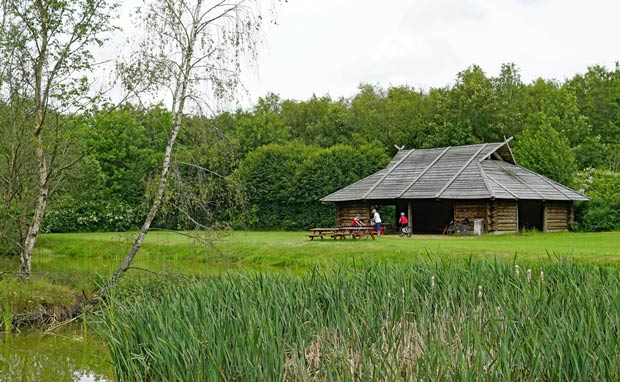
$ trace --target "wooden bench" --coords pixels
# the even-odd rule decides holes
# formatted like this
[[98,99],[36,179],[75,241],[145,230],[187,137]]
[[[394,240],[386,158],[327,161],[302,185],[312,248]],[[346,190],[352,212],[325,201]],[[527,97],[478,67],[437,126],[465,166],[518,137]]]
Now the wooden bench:
[[346,239],[346,237],[350,234],[342,232],[337,232],[339,233],[335,233],[331,234],[331,236],[334,240],[338,238],[342,239],[340,240]]
[[338,228],[311,228],[310,233],[305,235],[308,237],[312,240],[316,237],[320,237],[322,240],[324,236],[330,236],[335,233],[336,233],[340,232]]

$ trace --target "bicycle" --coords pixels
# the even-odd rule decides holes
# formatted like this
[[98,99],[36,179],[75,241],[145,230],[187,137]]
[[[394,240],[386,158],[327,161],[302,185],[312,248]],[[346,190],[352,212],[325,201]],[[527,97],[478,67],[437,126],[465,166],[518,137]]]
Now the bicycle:
[[460,222],[456,222],[452,220],[444,227],[443,234],[447,235],[451,235],[457,233],[464,235],[470,235],[470,219],[467,217]]
[[404,237],[406,235],[407,237],[411,237],[412,235],[412,233],[408,225],[404,225],[399,228],[399,235],[400,237]]

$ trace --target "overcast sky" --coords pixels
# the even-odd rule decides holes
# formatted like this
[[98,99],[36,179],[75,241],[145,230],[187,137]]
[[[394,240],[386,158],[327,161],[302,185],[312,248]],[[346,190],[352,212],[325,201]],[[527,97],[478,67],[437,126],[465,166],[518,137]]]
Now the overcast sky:
[[[239,105],[247,107],[255,103],[258,97],[274,92],[287,99],[306,100],[314,94],[321,96],[327,94],[334,98],[349,97],[355,94],[360,83],[377,84],[381,86],[406,85],[417,88],[442,87],[452,84],[459,72],[474,64],[479,65],[490,76],[496,76],[502,63],[514,62],[520,69],[523,81],[529,82],[538,77],[561,80],[586,71],[589,65],[602,65],[611,69],[620,58],[620,1],[607,0],[344,0],[289,0],[278,8],[278,25],[269,25],[264,34],[265,42],[256,69],[245,71],[243,78],[250,95],[238,92]],[[139,34],[140,26],[130,16],[130,11],[143,4],[143,0],[124,0],[119,21],[124,37]],[[116,37],[105,49],[108,56],[127,51],[125,38]]]
[[267,44],[262,52],[256,73],[247,73],[245,82],[253,101],[269,92],[274,92],[285,98],[304,100],[312,96],[328,94],[334,98],[352,96],[360,83],[378,84],[385,87],[392,85],[408,85],[418,88],[440,87],[451,84],[458,73],[473,64],[480,65],[489,76],[496,76],[502,63],[513,62],[520,68],[523,80],[527,82],[539,77],[562,80],[597,64],[611,68],[620,57],[619,27],[620,1],[604,0],[403,0],[290,0],[279,8],[278,25],[269,28],[265,34]]

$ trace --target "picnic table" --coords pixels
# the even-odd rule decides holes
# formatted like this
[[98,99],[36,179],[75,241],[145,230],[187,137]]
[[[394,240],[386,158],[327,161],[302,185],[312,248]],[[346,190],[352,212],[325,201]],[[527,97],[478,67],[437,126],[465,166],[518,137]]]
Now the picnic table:
[[331,237],[334,239],[341,238],[339,239],[344,239],[348,236],[352,237],[353,239],[357,238],[362,239],[365,237],[371,237],[374,241],[376,233],[375,227],[369,226],[363,226],[359,227],[349,227],[327,228],[311,228],[310,231],[311,233],[307,235],[311,240],[319,236],[322,240],[325,236]]
[[341,227],[340,229],[343,235],[345,235],[341,237],[344,238],[348,235],[355,239],[356,238],[362,239],[365,237],[371,237],[375,241],[376,229],[374,226],[359,226],[357,227]]
[[340,228],[312,228],[310,229],[311,233],[307,236],[312,240],[317,237],[320,237],[322,240],[324,236],[327,236],[332,237],[332,235],[338,232]]

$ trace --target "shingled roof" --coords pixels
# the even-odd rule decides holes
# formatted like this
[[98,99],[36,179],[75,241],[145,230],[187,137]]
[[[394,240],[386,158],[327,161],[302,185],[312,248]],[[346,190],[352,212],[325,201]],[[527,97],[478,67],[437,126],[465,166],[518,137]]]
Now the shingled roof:
[[400,150],[386,168],[321,199],[322,202],[337,202],[367,200],[418,199],[516,199],[568,201],[580,200],[585,201],[589,199],[575,191],[545,177],[517,165],[507,141],[503,142],[427,149]]

